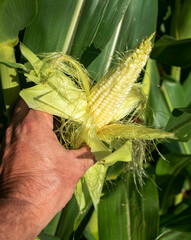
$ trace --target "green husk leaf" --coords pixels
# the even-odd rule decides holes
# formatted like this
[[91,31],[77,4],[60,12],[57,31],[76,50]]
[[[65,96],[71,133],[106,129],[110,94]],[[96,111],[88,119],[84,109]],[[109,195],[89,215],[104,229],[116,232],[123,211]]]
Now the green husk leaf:
[[84,177],[82,177],[78,183],[76,188],[75,191],[75,196],[78,206],[79,211],[77,216],[75,220],[74,226],[74,230],[76,230],[78,227],[83,217],[83,216],[87,210],[91,203],[91,199],[87,186],[86,182]]
[[108,166],[107,167],[112,165],[118,161],[128,162],[132,160],[132,141],[127,141],[124,145],[112,153],[101,160],[102,163],[103,161],[104,166]]
[[39,72],[43,64],[41,60],[40,62],[40,59],[28,48],[24,45],[25,44],[20,43],[20,49],[22,54],[30,63],[36,72]]
[[58,77],[55,73],[49,80],[44,83],[39,84],[31,88],[25,89],[20,92],[20,96],[25,100],[29,107],[38,110],[42,111],[58,116],[68,119],[70,119],[82,122],[85,112],[86,105],[85,94],[81,91],[73,86],[73,82],[70,82],[70,79],[63,75],[61,76],[62,81],[57,81]]
[[104,126],[98,133],[99,138],[107,142],[111,142],[113,139],[118,138],[130,139],[141,140],[151,140],[159,138],[175,138],[174,133],[167,132],[157,129],[148,128],[148,127],[142,125],[134,124],[109,124],[111,125]]
[[25,66],[25,65],[17,63],[7,61],[2,59],[2,61],[0,58],[0,63],[6,65],[8,67],[16,69],[20,69],[25,71],[29,71],[28,70]]
[[85,141],[87,145],[91,148],[92,153],[94,154],[96,159],[98,162],[87,171],[85,175],[85,180],[91,197],[95,208],[95,210],[97,210],[97,206],[99,202],[104,182],[107,169],[107,167],[106,167],[101,164],[100,165],[100,160],[112,153],[109,150],[98,137],[96,132],[95,129],[92,129],[92,125],[87,123],[84,125],[89,126],[89,129],[87,128],[83,131],[79,133],[79,137],[77,139],[77,143],[80,144]]
[[138,106],[142,107],[142,111],[143,111],[146,103],[146,98],[144,94],[143,94],[139,85],[138,86],[134,85],[131,90],[127,96],[125,100],[113,117],[113,120],[116,121],[122,119],[126,116],[133,112],[134,110],[138,108]]
[[105,179],[106,172],[108,168],[99,163],[95,163],[86,173],[85,176],[86,183],[88,187],[89,192],[96,211],[97,211],[97,207],[100,200],[101,195],[103,186]]

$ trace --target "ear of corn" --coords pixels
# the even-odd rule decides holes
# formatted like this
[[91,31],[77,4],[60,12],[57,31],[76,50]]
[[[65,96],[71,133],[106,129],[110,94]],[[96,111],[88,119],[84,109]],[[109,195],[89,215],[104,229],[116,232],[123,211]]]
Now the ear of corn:
[[[163,131],[149,128],[138,123],[145,106],[146,99],[139,84],[135,83],[148,59],[151,49],[151,43],[152,35],[148,38],[144,39],[140,45],[126,56],[117,66],[103,76],[93,88],[86,71],[76,60],[62,53],[53,53],[46,55],[41,59],[37,57],[28,49],[23,45],[21,45],[21,50],[24,56],[29,60],[30,64],[25,65],[31,70],[26,72],[27,81],[34,81],[37,85],[31,88],[22,90],[20,94],[30,107],[56,115],[64,119],[65,123],[61,129],[64,131],[63,138],[67,136],[73,144],[66,144],[66,147],[71,146],[78,148],[84,143],[88,144],[95,155],[98,162],[86,172],[84,179],[96,210],[100,198],[106,172],[108,167],[118,161],[132,161],[134,172],[137,172],[140,180],[142,173],[142,163],[145,158],[144,150],[145,148],[145,141],[160,138],[173,138],[175,135]],[[78,199],[79,208],[81,212],[85,211],[87,204],[86,200],[83,194],[83,184],[82,181],[76,190],[76,195]],[[115,145],[117,141],[119,146]]]
[[126,57],[123,60],[122,64],[120,64],[110,72],[109,72],[100,79],[91,92],[89,103],[90,108],[94,118],[94,124],[99,128],[111,122],[114,118],[114,116],[118,110],[123,104],[128,95],[131,90],[141,71],[148,60],[151,49],[151,40],[153,36],[152,34],[150,37],[143,41],[138,48],[137,48]]

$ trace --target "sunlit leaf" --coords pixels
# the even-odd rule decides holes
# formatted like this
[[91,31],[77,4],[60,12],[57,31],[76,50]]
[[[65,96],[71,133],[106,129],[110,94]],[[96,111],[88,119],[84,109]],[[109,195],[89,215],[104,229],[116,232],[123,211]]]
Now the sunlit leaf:
[[184,175],[182,171],[188,166],[189,166],[191,158],[191,155],[186,155],[174,153],[171,153],[165,156],[166,160],[162,159],[162,158],[158,161],[156,169],[157,181],[156,180],[157,185],[163,190],[159,192],[161,196],[161,208],[163,212],[166,212],[169,206],[173,205],[175,195],[179,193],[181,190],[184,180]]
[[[122,240],[135,240],[139,239],[143,240],[154,239],[157,237],[159,215],[158,214],[158,198],[157,189],[153,182],[148,179],[145,181],[145,185],[141,190],[141,196],[135,187],[133,182],[129,178],[127,186],[124,181],[118,181],[108,192],[102,199],[99,205],[98,210],[98,215],[99,237],[100,240],[113,240],[117,239]],[[152,224],[152,228],[150,227]],[[135,229],[139,229],[138,231]]]
[[173,131],[180,141],[187,141],[191,139],[191,134],[190,130],[191,126],[191,107],[187,107],[189,108],[180,108],[174,109],[166,127],[166,130],[169,131],[169,130]]
[[162,38],[155,43],[151,56],[152,58],[157,60],[168,65],[180,66],[181,67],[186,67],[190,66],[191,58],[191,39],[179,40],[174,39],[173,37],[167,36],[163,36]]
[[148,124],[152,126],[154,123],[154,126],[162,128],[165,128],[166,125],[170,116],[170,112],[162,92],[160,88],[160,77],[156,64],[156,62],[152,60],[148,62],[146,70],[146,74],[148,75],[148,80],[150,80],[150,94],[148,100],[147,112]]
[[37,10],[37,1],[35,0],[24,0],[26,1],[18,0],[2,0],[0,4],[0,45],[3,44],[13,42],[17,43],[18,35],[19,31],[23,29],[32,22]]

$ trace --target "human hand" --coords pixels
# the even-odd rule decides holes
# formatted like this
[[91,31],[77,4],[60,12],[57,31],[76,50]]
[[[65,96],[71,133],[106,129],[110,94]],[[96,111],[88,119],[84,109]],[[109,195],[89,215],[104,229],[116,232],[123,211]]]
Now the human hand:
[[83,147],[78,150],[67,150],[58,141],[53,131],[53,119],[51,115],[41,112],[35,110],[29,109],[22,99],[16,109],[13,120],[6,132],[5,145],[4,152],[0,169],[1,174],[0,179],[0,239],[27,239],[34,239],[52,218],[59,211],[64,207],[71,197],[74,191],[76,185],[80,178],[85,174],[86,170],[94,164],[94,157],[88,147]]

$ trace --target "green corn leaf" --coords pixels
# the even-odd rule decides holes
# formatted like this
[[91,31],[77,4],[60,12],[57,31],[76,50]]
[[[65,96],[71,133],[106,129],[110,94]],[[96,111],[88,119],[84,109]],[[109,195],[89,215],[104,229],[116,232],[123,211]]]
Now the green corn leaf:
[[[108,1],[104,2],[102,1],[97,0],[93,1],[86,1],[83,8],[79,22],[76,32],[73,45],[71,50],[71,54],[76,57],[80,58],[81,56],[87,48],[88,47],[92,44],[92,40],[93,41],[98,28],[99,28],[100,22],[104,15],[106,10],[106,8],[109,2]],[[92,58],[92,53],[91,56]]]
[[[161,219],[161,227],[163,227],[171,229],[178,231],[185,232],[191,232],[191,206],[187,206],[187,208],[186,208],[179,213],[173,212],[175,213],[170,213],[162,216]],[[173,210],[176,211],[176,208],[180,207],[178,206]]]
[[61,51],[65,53],[68,52],[71,46],[74,35],[76,28],[84,2],[84,0],[69,1],[67,0],[55,0],[54,2],[51,0],[39,0],[39,8],[38,13],[33,23],[30,27],[26,29],[26,32],[24,38],[24,42],[34,53],[44,52]]
[[128,229],[129,226],[128,221],[128,214],[127,216],[128,209],[127,200],[128,202],[127,195],[127,190],[124,182],[121,181],[116,184],[115,185],[112,189],[109,194],[105,195],[102,199],[98,207],[98,224],[99,236],[99,240],[125,240],[123,239],[129,240]]
[[160,235],[159,240],[178,240],[182,239],[186,240],[190,240],[191,236],[191,233],[180,232],[169,229],[165,229],[164,231],[165,232]]
[[83,233],[84,235],[87,239],[88,240],[99,240],[98,227],[98,221],[97,216],[95,212],[96,211],[94,211],[91,217],[89,222],[88,223],[88,224],[85,229]]
[[[155,239],[157,237],[158,233],[159,218],[158,211],[159,210],[158,197],[157,189],[154,183],[150,179],[145,179],[145,183],[144,188],[140,190],[140,194],[136,189],[132,178],[130,176],[126,183],[122,180],[115,182],[113,187],[103,196],[100,202],[98,209],[98,218],[99,240],[141,240]],[[152,224],[152,228],[150,227]]]
[[163,79],[163,83],[161,87],[161,88],[164,94],[166,101],[171,112],[172,112],[174,108],[179,108],[187,106],[187,105],[186,101],[185,96],[182,85],[178,82],[173,79],[166,77]]
[[39,235],[37,239],[44,240],[60,240],[60,238],[58,238],[58,237],[43,233],[39,234]]
[[191,106],[187,107],[189,108],[184,108],[174,109],[166,127],[167,132],[168,131],[170,130],[174,132],[176,136],[180,141],[184,141],[186,142],[190,140],[191,138],[191,134],[190,130],[191,124]]
[[175,37],[177,38],[175,39],[182,39],[191,38],[191,31],[190,27],[191,21],[191,8],[190,1],[188,0],[180,1],[182,0],[176,0],[175,3],[175,8],[173,12],[172,18],[171,31],[171,35]]
[[173,203],[175,196],[181,191],[185,177],[185,174],[183,170],[188,166],[190,165],[191,155],[187,155],[175,153],[171,153],[167,155],[165,155],[166,162],[164,159],[160,159],[157,164],[156,169],[156,173],[157,177],[156,182],[158,186],[163,190],[159,192],[161,196],[161,202],[160,200],[161,206],[161,211],[165,214],[167,210]]
[[116,48],[116,51],[121,52],[123,52],[132,49],[138,44],[142,41],[142,39],[147,37],[151,35],[152,33],[156,31],[158,1],[156,0],[146,0],[148,1],[140,0],[131,0],[129,4],[123,19],[121,28]]
[[149,60],[147,66],[146,70],[147,80],[147,85],[149,89],[148,90],[147,89],[148,93],[150,88],[150,92],[149,94],[147,108],[146,112],[147,120],[147,124],[150,126],[154,125],[156,127],[164,129],[167,123],[170,116],[170,112],[162,92],[160,88],[160,76],[157,67],[156,62],[153,60]]
[[[117,27],[122,18],[125,13],[125,12],[129,5],[130,1],[128,0],[124,0],[120,1],[109,1],[105,10],[105,12],[103,17],[101,20],[100,24],[93,42],[96,48],[103,49],[109,41]],[[113,32],[111,31],[112,29],[113,31]]]
[[[187,110],[186,111],[186,107],[190,104],[189,97],[190,97],[189,90],[189,81],[188,83],[189,78],[188,76],[188,80],[185,83],[185,85],[181,85],[180,83],[169,76],[165,76],[163,80],[163,83],[161,87],[163,93],[167,104],[168,104],[168,107],[172,113],[169,117],[169,119],[166,126],[166,130],[174,131],[178,139],[184,142],[172,143],[168,145],[170,147],[175,146],[176,150],[180,149],[180,152],[184,154],[190,154],[191,152],[191,142],[188,142],[190,138],[189,131],[190,120],[189,115],[189,106]],[[185,88],[187,87],[188,89]]]
[[62,211],[61,214],[59,222],[57,226],[56,234],[55,235],[61,239],[65,240],[69,240],[73,232],[75,219],[76,219],[79,213],[78,209],[78,205],[77,204],[76,199],[73,194],[73,196],[71,199]]
[[191,71],[188,76],[184,82],[182,86],[183,88],[184,94],[185,100],[186,98],[186,104],[187,102],[186,106],[187,105],[191,104],[191,96],[190,92],[191,84]]
[[61,215],[61,211],[57,213],[54,217],[43,230],[43,233],[52,235],[54,236],[56,232],[57,228]]
[[10,42],[15,45],[18,40],[18,35],[19,31],[23,29],[32,22],[37,10],[37,1],[35,0],[24,0],[26,1],[18,0],[2,0],[0,6],[0,46],[5,43],[10,45]]
[[173,37],[167,36],[163,36],[161,39],[156,42],[153,49],[151,54],[151,58],[158,60],[158,61],[166,64],[169,65],[184,67],[186,67],[190,66],[191,58],[191,39],[179,40],[174,39]]
[[121,27],[121,22],[120,22],[117,28],[112,37],[100,54],[91,62],[87,68],[87,69],[90,74],[95,80],[96,81],[101,78],[108,69],[109,69],[110,65],[112,65],[112,59],[114,58],[116,45],[119,37],[120,37],[119,34]]
[[[0,68],[1,82],[4,100],[8,118],[10,119],[14,109],[16,103],[18,99],[20,89],[18,76],[16,70],[12,68],[15,63],[15,53],[13,48],[18,42],[18,37],[19,31],[26,27],[26,25],[30,24],[36,13],[37,9],[37,4],[36,0],[27,0],[23,2],[22,0],[3,0],[0,4],[0,60],[6,63],[10,62],[14,64],[10,67],[0,64]],[[20,64],[19,68],[22,68]],[[13,67],[19,67],[18,66]]]

